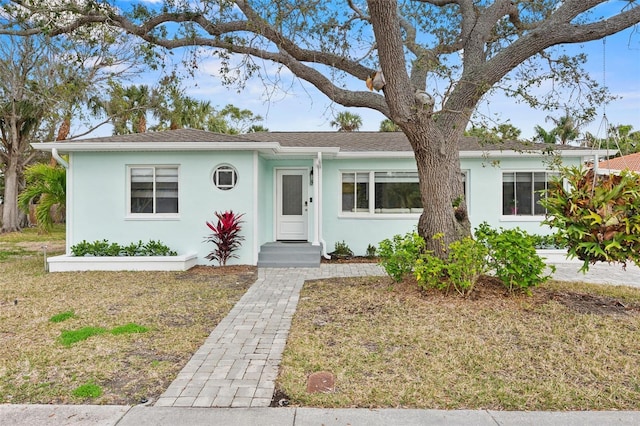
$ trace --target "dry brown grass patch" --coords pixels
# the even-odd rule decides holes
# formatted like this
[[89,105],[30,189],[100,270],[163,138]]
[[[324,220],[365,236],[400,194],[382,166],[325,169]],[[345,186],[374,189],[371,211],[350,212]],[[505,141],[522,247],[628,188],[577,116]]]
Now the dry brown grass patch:
[[[532,296],[508,293],[491,279],[484,279],[470,298],[442,294],[436,291],[422,292],[410,280],[390,287],[389,278],[371,278],[323,280],[306,283],[295,315],[278,382],[279,389],[290,397],[293,404],[332,407],[402,407],[464,409],[569,410],[636,409],[640,394],[640,342],[636,335],[640,329],[640,293],[637,289],[608,287],[553,283],[535,290]],[[336,375],[336,392],[328,394],[306,394],[306,377],[315,371],[330,371]]]

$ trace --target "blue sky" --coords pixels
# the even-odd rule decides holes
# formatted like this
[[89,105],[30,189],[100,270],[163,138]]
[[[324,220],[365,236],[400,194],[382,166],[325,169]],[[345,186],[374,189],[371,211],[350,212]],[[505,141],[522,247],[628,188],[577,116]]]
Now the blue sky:
[[[235,89],[223,87],[217,76],[219,72],[219,61],[212,59],[199,61],[199,68],[194,78],[186,78],[183,84],[188,95],[211,102],[213,106],[220,108],[229,103],[241,108],[245,108],[264,117],[263,125],[272,131],[333,131],[330,123],[336,113],[345,110],[359,114],[363,120],[362,130],[377,131],[384,116],[373,110],[357,108],[346,108],[330,102],[327,98],[308,83],[293,78],[288,70],[281,71],[283,80],[291,82],[287,92],[277,91],[268,96],[263,81],[257,77],[250,79],[241,93],[237,93]],[[603,75],[603,42],[599,40],[580,46],[588,54],[589,60],[586,67],[596,81],[603,83],[603,77],[612,94],[620,98],[599,109],[597,118],[582,130],[601,137],[605,136],[602,126],[604,112],[610,124],[632,124],[635,130],[640,130],[640,29],[631,29],[606,38],[606,73]],[[514,100],[499,96],[494,96],[478,107],[478,111],[487,116],[497,116],[522,130],[522,137],[529,138],[534,134],[533,128],[538,125],[550,130],[554,125],[545,118],[550,115],[560,117],[564,112],[535,111],[523,104],[515,104]],[[157,74],[147,73],[130,83],[154,85],[158,78]],[[275,65],[265,63],[263,76],[273,77],[275,70]],[[348,83],[350,89],[365,90],[364,82],[354,81]],[[91,135],[110,134],[110,129],[102,128]],[[151,0],[146,3],[159,3],[159,0]],[[181,57],[177,51],[174,57]],[[573,46],[567,49],[578,49]]]

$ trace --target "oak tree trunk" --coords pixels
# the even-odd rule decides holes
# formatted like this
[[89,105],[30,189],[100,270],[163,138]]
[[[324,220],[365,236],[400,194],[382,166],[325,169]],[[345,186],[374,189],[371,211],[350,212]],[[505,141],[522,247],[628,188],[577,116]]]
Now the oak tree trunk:
[[413,128],[405,128],[405,133],[409,139],[414,150],[419,178],[423,209],[418,225],[418,232],[425,240],[427,250],[433,251],[435,255],[442,258],[446,257],[445,248],[454,241],[470,235],[470,225],[465,201],[462,175],[460,167],[458,145],[457,138],[461,136],[444,137],[433,125],[424,125]]

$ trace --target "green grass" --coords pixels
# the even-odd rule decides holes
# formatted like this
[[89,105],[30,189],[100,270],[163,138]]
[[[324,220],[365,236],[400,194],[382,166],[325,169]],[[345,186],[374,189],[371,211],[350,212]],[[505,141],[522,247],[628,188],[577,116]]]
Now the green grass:
[[113,335],[131,334],[136,333],[144,333],[149,330],[147,327],[141,326],[134,323],[130,323],[125,325],[113,328],[110,332]]
[[50,322],[55,323],[59,323],[75,317],[75,315],[74,311],[70,310],[71,311],[66,311],[52,316],[49,320]]
[[94,383],[90,382],[77,387],[72,393],[72,395],[79,398],[96,398],[100,397],[103,393],[102,388]]
[[59,340],[62,345],[67,347],[79,342],[86,340],[91,337],[106,333],[108,331],[104,328],[100,327],[85,327],[75,330],[62,330]]

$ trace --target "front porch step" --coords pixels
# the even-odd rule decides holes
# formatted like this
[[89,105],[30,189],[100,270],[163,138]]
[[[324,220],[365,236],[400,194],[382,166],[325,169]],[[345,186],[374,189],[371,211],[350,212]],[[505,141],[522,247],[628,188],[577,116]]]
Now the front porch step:
[[258,267],[272,267],[276,268],[297,267],[320,267],[321,250],[321,246],[314,246],[308,242],[270,242],[261,246],[258,259]]

